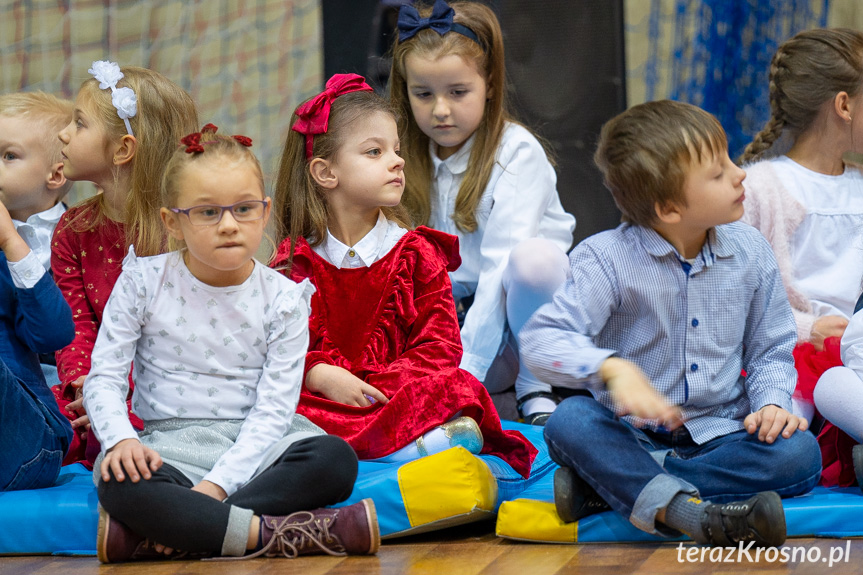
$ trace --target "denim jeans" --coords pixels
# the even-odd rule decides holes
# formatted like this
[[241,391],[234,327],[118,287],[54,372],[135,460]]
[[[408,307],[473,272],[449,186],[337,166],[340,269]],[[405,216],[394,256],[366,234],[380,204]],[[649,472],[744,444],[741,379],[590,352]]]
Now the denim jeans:
[[591,397],[573,396],[563,401],[548,421],[544,432],[551,458],[562,466],[573,468],[614,509],[628,518],[636,527],[650,533],[676,534],[655,522],[656,513],[665,508],[677,493],[689,493],[717,503],[745,499],[762,491],[776,491],[780,496],[788,497],[806,493],[818,483],[821,471],[821,455],[816,439],[811,433],[797,431],[788,439],[780,437],[772,444],[759,441],[756,434],[750,435],[744,430],[718,437],[701,445],[695,444],[684,427],[667,434],[640,430],[622,420]]
[[19,379],[4,363],[0,360],[0,491],[9,491],[41,488],[51,486],[57,478],[64,455],[63,440],[59,437],[45,419],[50,416],[45,406],[27,390]]

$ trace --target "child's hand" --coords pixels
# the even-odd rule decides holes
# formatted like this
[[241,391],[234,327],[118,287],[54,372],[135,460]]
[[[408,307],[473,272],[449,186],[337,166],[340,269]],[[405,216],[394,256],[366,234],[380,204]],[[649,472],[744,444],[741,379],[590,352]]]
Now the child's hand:
[[769,444],[773,443],[781,431],[784,438],[789,438],[797,430],[804,431],[808,430],[808,421],[804,418],[799,417],[775,405],[767,405],[761,409],[748,415],[744,420],[744,426],[748,433],[752,434],[760,427],[758,437],[759,441],[765,441]]
[[207,480],[202,480],[202,481],[193,487],[192,486],[192,491],[196,491],[209,496],[219,501],[223,501],[227,498],[227,494],[221,486]]
[[72,429],[84,427],[87,433],[90,431],[90,421],[83,404],[83,386],[86,376],[82,376],[71,382],[71,386],[76,387],[75,400],[66,405],[65,409],[70,412],[78,415],[79,417],[71,422]]
[[8,261],[16,262],[26,257],[30,250],[28,246],[17,232],[7,209],[0,201],[0,249],[6,256]]
[[665,398],[654,389],[644,373],[632,362],[620,358],[610,357],[604,361],[600,367],[599,374],[605,382],[613,400],[623,407],[617,415],[631,415],[644,419],[657,421],[667,429],[672,430],[682,425],[682,416],[678,407],[669,405]]
[[310,369],[306,376],[306,387],[313,392],[322,394],[328,399],[351,406],[364,407],[372,404],[369,398],[384,404],[388,402],[388,398],[379,390],[355,376],[347,370],[343,368],[326,364],[317,364]]
[[121,482],[125,480],[124,467],[132,482],[138,482],[141,476],[148,481],[151,477],[151,471],[155,472],[161,467],[163,463],[159,454],[154,450],[145,446],[138,439],[125,439],[113,446],[106,454],[100,467],[101,474],[103,481],[108,482],[111,477],[109,469],[113,472],[115,478]]
[[823,350],[824,340],[830,337],[842,337],[849,322],[845,317],[833,315],[819,317],[814,323],[810,332],[810,341],[815,347],[819,351]]

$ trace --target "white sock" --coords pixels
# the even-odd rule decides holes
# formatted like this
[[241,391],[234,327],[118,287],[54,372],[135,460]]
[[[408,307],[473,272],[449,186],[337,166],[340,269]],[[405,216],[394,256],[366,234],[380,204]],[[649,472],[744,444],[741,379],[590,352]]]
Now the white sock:
[[543,397],[537,397],[526,401],[522,407],[522,412],[525,416],[537,413],[549,413],[554,411],[557,405],[553,400]]

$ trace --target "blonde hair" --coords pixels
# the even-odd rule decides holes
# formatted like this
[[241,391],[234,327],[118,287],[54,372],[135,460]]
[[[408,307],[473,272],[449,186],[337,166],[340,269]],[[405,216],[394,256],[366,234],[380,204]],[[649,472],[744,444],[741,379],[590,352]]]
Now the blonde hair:
[[[134,243],[136,253],[140,256],[153,255],[164,252],[167,240],[159,217],[161,176],[174,150],[174,145],[184,136],[198,129],[197,107],[189,94],[162,74],[148,69],[136,67],[121,67],[124,77],[117,83],[117,87],[129,86],[135,92],[137,99],[137,114],[129,120],[138,145],[131,166],[130,188],[126,196],[123,222],[125,231],[126,247]],[[94,77],[82,82],[80,92],[88,97],[109,138],[118,140],[128,133],[111,100],[111,90],[99,88],[99,83]],[[77,232],[97,226],[105,217],[104,199],[101,194],[83,203],[92,209],[86,209],[70,223]]]
[[799,33],[779,46],[771,61],[769,87],[771,116],[763,128],[745,149],[741,159],[744,164],[760,158],[781,136],[786,127],[795,138],[808,129],[813,123],[824,103],[832,99],[839,91],[844,91],[852,97],[859,93],[863,82],[863,33],[847,28],[812,29]]
[[[431,200],[432,161],[429,152],[429,137],[422,132],[412,116],[406,80],[406,58],[413,54],[430,60],[453,54],[475,64],[477,71],[486,81],[488,93],[482,120],[477,130],[465,177],[457,194],[454,212],[451,216],[459,230],[470,233],[477,229],[476,210],[490,178],[506,122],[515,122],[507,108],[503,35],[498,20],[491,9],[482,4],[470,2],[452,2],[451,6],[455,12],[454,21],[471,29],[478,37],[482,45],[454,31],[441,35],[430,29],[425,29],[403,42],[396,40],[392,52],[392,68],[389,86],[390,98],[403,119],[405,136],[402,141],[402,151],[407,160],[405,168],[406,184],[403,202],[417,224],[427,224],[430,218]],[[428,17],[432,11],[430,6],[419,9],[421,17]]]
[[661,100],[637,105],[609,120],[602,128],[594,160],[604,177],[604,183],[611,193],[625,220],[643,226],[650,226],[656,219],[656,205],[677,204],[685,207],[684,182],[694,160],[701,162],[707,152],[714,157],[727,149],[727,138],[722,126],[714,116],[694,105],[668,100]]
[[[165,167],[160,186],[160,196],[161,206],[169,208],[177,207],[177,200],[179,196],[179,183],[185,170],[192,166],[214,161],[220,161],[240,163],[244,162],[251,165],[258,181],[262,199],[265,199],[264,177],[259,161],[250,147],[243,145],[234,137],[218,134],[209,125],[204,127],[202,133],[201,144],[204,148],[203,152],[190,153],[186,151],[187,146],[183,143],[174,151]],[[168,250],[175,251],[184,248],[185,242],[169,236],[168,241]]]
[[49,160],[52,164],[62,161],[61,153],[63,146],[57,135],[71,121],[74,109],[74,103],[69,100],[57,98],[56,96],[41,91],[12,93],[0,95],[0,116],[26,118],[39,125],[43,130],[42,136],[43,144],[48,153]]
[[[328,209],[323,192],[312,177],[307,160],[304,135],[289,129],[285,142],[274,194],[275,217],[278,242],[291,238],[291,249],[287,265],[289,270],[293,259],[293,250],[297,238],[302,237],[312,246],[318,245],[327,237]],[[332,103],[326,133],[314,135],[313,158],[333,159],[344,142],[344,134],[355,121],[379,112],[388,115],[397,121],[396,113],[385,99],[369,91],[357,91],[337,97]],[[383,215],[404,227],[409,227],[410,220],[405,209],[399,205],[392,207],[382,207]],[[289,125],[293,126],[298,117],[295,110]]]

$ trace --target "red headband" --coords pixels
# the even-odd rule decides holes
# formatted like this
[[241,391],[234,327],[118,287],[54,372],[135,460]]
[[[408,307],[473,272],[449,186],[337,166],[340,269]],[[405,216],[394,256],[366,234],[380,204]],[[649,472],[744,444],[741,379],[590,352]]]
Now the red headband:
[[336,98],[345,94],[358,91],[373,91],[362,76],[355,74],[335,74],[327,81],[325,90],[310,100],[299,106],[296,110],[297,120],[292,127],[293,130],[305,136],[306,159],[310,160],[313,155],[314,135],[327,132],[331,105]]
[[[209,123],[202,127],[201,132],[192,133],[182,138],[180,144],[187,146],[184,152],[192,154],[205,152],[203,145],[211,142],[201,142],[203,133],[208,132],[215,134],[218,129],[215,125]],[[252,140],[246,136],[240,135],[231,136],[242,145],[248,147],[252,146]]]

